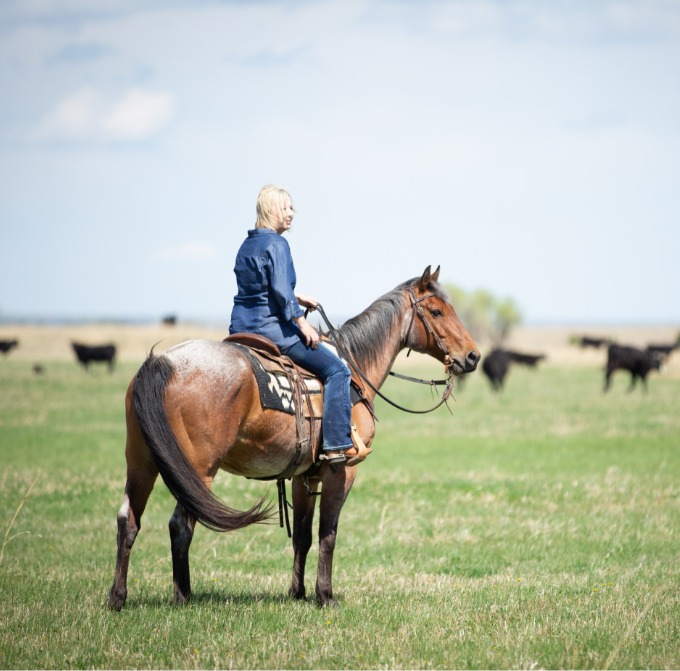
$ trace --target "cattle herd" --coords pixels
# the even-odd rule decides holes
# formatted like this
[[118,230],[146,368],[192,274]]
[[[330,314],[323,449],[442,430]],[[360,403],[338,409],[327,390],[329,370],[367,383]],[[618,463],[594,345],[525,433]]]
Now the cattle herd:
[[[607,356],[604,372],[605,376],[604,387],[605,393],[609,390],[613,373],[618,370],[628,371],[631,375],[629,390],[633,390],[639,380],[643,389],[647,390],[647,378],[650,371],[659,370],[675,350],[680,348],[680,335],[675,343],[666,344],[650,343],[645,349],[613,343],[610,339],[587,336],[582,336],[573,341],[582,348],[606,348]],[[489,381],[493,390],[498,392],[503,389],[508,372],[512,365],[517,364],[530,367],[535,367],[546,358],[544,354],[531,354],[495,347],[482,360],[482,371]],[[72,342],[71,345],[77,361],[87,370],[91,363],[105,363],[108,367],[109,371],[113,371],[116,354],[116,345],[112,343],[94,345]],[[18,339],[0,340],[0,354],[6,355],[19,344]],[[44,366],[37,364],[32,368],[36,374],[44,374]]]
[[[607,356],[604,372],[604,393],[609,390],[613,373],[618,370],[628,371],[631,375],[629,389],[633,390],[639,380],[642,387],[646,392],[648,374],[654,370],[660,370],[675,349],[680,348],[680,335],[675,343],[665,344],[653,343],[643,349],[636,347],[618,344],[608,339],[588,336],[583,336],[577,339],[577,344],[582,348],[606,348]],[[539,354],[525,354],[495,347],[482,361],[482,370],[491,383],[492,389],[501,391],[510,366],[514,363],[535,367],[546,356]]]

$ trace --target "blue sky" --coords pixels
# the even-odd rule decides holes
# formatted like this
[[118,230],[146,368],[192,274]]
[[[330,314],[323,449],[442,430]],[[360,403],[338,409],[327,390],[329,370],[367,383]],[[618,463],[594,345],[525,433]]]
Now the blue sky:
[[349,317],[404,280],[441,263],[441,279],[469,290],[480,288],[516,300],[528,323],[680,323],[680,2],[676,0],[478,0],[334,0],[304,1],[4,0],[0,5],[0,316],[152,318],[176,312],[180,318],[228,322],[235,285],[232,260],[253,219],[258,188],[271,181],[290,190],[298,213],[289,237],[301,290],[318,298],[331,315]]

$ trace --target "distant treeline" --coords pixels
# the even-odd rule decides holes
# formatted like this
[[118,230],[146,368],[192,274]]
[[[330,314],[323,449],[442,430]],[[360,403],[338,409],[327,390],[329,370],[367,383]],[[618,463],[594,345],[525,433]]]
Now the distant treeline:
[[455,285],[444,285],[459,318],[475,340],[486,340],[499,347],[508,337],[513,327],[521,323],[523,318],[520,308],[512,298],[500,298],[483,289],[478,289],[467,291]]

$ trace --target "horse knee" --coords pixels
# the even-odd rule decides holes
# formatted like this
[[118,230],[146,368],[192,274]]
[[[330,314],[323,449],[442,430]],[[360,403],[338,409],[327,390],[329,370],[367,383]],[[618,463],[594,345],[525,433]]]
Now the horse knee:
[[334,551],[336,543],[336,538],[337,534],[335,530],[334,530],[320,536],[319,541],[319,552],[324,555],[328,554],[332,555]]

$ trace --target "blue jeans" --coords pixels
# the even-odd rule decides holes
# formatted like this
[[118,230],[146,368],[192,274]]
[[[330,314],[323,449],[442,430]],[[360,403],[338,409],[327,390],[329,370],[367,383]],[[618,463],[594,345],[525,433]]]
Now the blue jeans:
[[294,362],[308,370],[320,378],[324,385],[322,429],[322,450],[329,450],[345,449],[352,446],[351,433],[351,411],[350,384],[351,374],[347,365],[332,351],[321,343],[316,350],[306,346],[303,342],[299,341],[287,349],[283,353],[290,357]]

